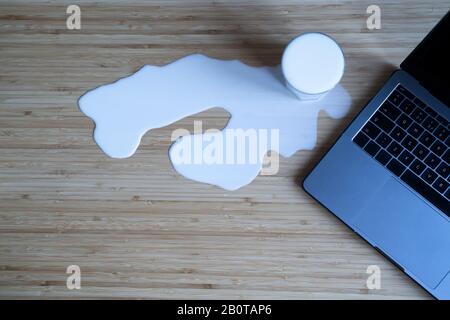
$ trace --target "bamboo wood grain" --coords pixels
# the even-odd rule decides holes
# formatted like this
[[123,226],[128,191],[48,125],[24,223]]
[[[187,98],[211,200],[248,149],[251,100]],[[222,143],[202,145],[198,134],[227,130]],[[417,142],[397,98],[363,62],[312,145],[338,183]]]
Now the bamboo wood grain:
[[[81,8],[82,30],[66,30],[66,8],[72,1],[20,1],[0,1],[0,297],[9,299],[70,298],[178,298],[353,299],[430,298],[426,293],[302,191],[298,184],[354,116],[389,75],[449,8],[448,1],[379,1],[382,11],[382,30],[366,30],[366,1],[155,1],[75,1]],[[171,131],[180,127],[192,129],[194,119],[203,119],[209,127],[223,128],[229,116],[222,108],[215,108],[146,134],[136,154],[128,159],[119,160],[106,157],[92,140],[93,123],[78,110],[77,99],[87,90],[130,74],[145,64],[164,64],[189,53],[199,52],[222,59],[239,59],[251,65],[277,65],[286,42],[296,35],[307,31],[320,31],[332,35],[343,47],[348,62],[343,83],[353,97],[351,113],[342,120],[333,120],[321,113],[317,145],[313,151],[299,151],[292,158],[281,159],[280,172],[274,176],[261,176],[248,186],[233,192],[184,179],[173,170],[167,156]],[[81,290],[67,290],[65,269],[72,264],[79,265],[82,273]],[[366,267],[379,264],[382,272],[382,290],[367,290]]]

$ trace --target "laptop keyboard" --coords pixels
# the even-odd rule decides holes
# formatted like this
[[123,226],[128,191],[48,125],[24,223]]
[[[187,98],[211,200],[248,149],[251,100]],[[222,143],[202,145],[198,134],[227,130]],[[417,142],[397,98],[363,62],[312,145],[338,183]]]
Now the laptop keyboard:
[[352,141],[360,147],[427,200],[446,214],[450,216],[450,122],[440,115],[403,86],[399,84],[355,136]]

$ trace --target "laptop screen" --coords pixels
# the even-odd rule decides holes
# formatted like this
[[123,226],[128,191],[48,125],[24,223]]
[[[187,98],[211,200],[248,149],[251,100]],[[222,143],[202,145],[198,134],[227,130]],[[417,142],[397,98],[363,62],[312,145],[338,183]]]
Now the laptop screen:
[[445,104],[450,107],[450,10],[445,16],[422,41],[418,46],[401,64],[401,68],[410,74],[424,86],[428,91]]

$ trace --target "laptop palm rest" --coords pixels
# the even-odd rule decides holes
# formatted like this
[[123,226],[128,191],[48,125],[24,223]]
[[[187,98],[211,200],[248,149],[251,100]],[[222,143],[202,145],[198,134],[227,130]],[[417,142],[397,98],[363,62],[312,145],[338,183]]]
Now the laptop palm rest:
[[372,199],[370,203],[356,216],[352,225],[375,245],[390,256],[394,261],[404,268],[406,272],[431,288],[436,288],[450,269],[450,222],[394,178],[390,178]]

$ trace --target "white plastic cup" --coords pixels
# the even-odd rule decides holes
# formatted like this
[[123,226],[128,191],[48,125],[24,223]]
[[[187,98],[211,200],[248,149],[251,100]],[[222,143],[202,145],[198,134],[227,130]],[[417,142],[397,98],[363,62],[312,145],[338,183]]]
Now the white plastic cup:
[[282,58],[281,68],[286,82],[286,86],[301,100],[317,100],[321,98],[338,84],[342,77],[344,72],[345,62],[343,51],[336,41],[330,37],[322,33],[305,33],[295,38],[289,43],[284,52]]

